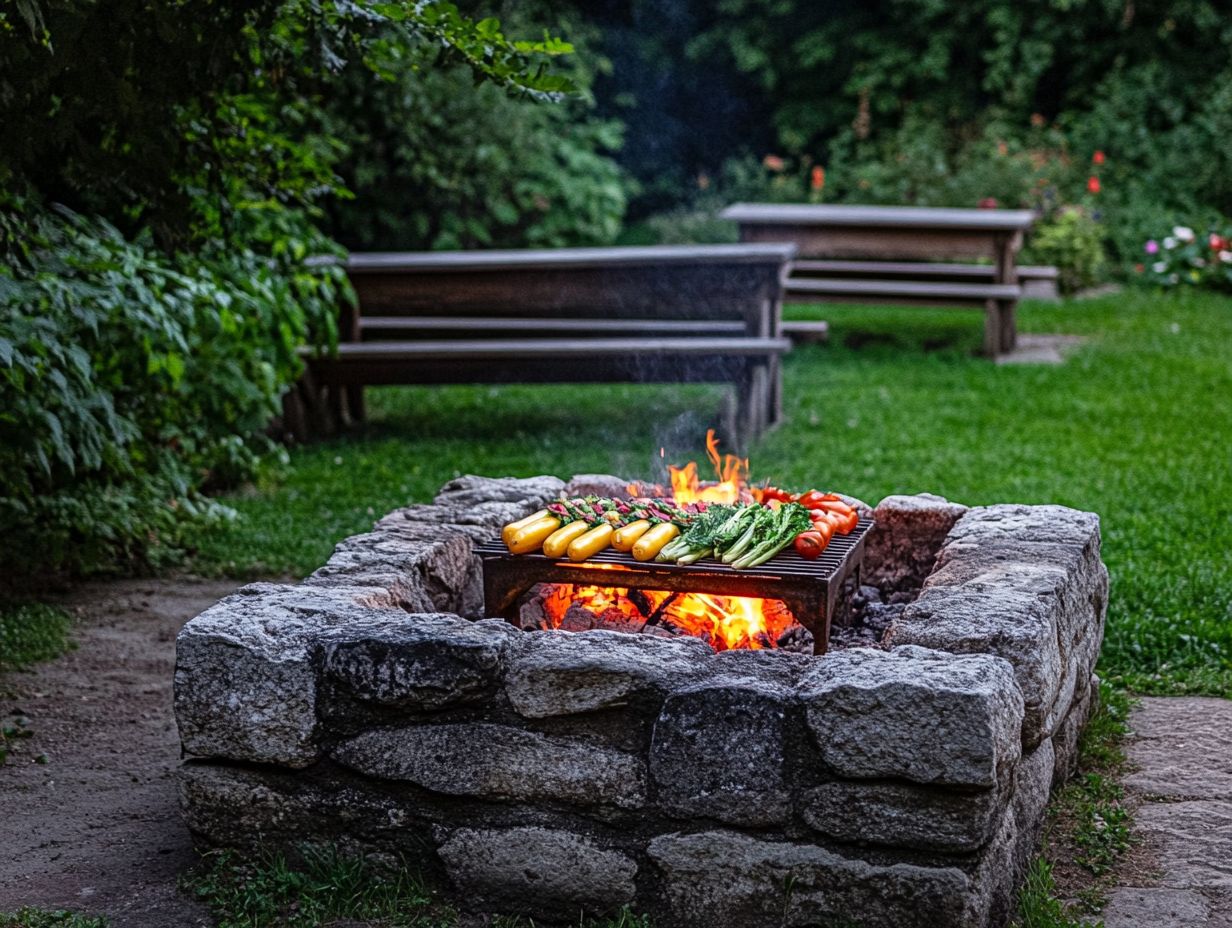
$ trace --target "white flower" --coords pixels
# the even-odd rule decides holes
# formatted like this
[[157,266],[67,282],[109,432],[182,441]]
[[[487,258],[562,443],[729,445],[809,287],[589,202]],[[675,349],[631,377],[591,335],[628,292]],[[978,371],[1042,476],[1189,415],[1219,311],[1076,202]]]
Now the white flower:
[[1169,236],[1164,239],[1163,243],[1164,249],[1172,249],[1176,247],[1178,243],[1177,239],[1173,237]]
[[1196,257],[1191,260],[1191,264],[1195,267],[1200,268],[1206,266],[1206,261],[1202,258]]
[[1195,233],[1191,228],[1182,226],[1176,226],[1173,230],[1173,236],[1182,242],[1187,243],[1192,242],[1195,237]]
[[1153,263],[1151,268],[1154,273],[1158,274],[1162,274],[1166,271],[1168,266],[1166,262],[1162,261]]
[[1218,256],[1219,261],[1227,263],[1232,261],[1232,251],[1225,250],[1218,252]]

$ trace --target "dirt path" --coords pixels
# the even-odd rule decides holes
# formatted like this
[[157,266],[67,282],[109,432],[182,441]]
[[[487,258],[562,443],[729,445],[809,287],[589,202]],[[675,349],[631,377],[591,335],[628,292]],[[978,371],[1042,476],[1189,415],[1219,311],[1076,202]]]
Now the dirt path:
[[[80,617],[74,637],[80,647],[63,658],[25,672],[0,676],[0,716],[25,715],[35,735],[21,741],[0,775],[0,913],[28,905],[109,915],[114,928],[175,928],[210,924],[201,908],[177,892],[177,877],[194,860],[188,834],[180,819],[173,773],[179,762],[179,743],[172,713],[173,642],[180,625],[238,585],[234,582],[180,580],[93,583],[79,587],[60,601]],[[33,761],[46,753],[46,765]]]

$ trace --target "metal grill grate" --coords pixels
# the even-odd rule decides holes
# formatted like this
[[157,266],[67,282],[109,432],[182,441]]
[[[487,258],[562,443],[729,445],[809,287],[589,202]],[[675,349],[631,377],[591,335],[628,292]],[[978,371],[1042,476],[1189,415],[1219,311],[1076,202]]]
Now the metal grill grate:
[[872,519],[862,518],[850,535],[836,535],[818,560],[806,560],[790,549],[752,570],[738,570],[710,559],[684,566],[635,560],[632,555],[608,549],[583,563],[554,559],[541,554],[511,555],[499,539],[475,546],[483,567],[486,612],[517,624],[519,600],[540,582],[762,598],[782,601],[798,623],[813,632],[815,653],[824,653],[837,597],[845,580],[854,573],[857,577],[867,534],[873,525]]

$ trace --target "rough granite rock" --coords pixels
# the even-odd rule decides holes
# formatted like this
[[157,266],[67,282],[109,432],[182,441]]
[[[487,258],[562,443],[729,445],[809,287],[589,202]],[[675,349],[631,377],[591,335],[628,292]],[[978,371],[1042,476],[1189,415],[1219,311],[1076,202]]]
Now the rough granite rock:
[[669,918],[665,923],[680,928],[776,928],[842,924],[857,912],[861,928],[965,928],[979,924],[967,905],[971,879],[957,867],[926,867],[905,863],[878,865],[856,857],[848,858],[817,846],[762,840],[734,832],[711,831],[698,833],[661,835],[650,842],[648,853],[659,872]]
[[521,634],[510,625],[497,619],[474,622],[449,614],[404,615],[392,618],[376,618],[322,631],[314,645],[324,688],[335,690],[355,700],[383,706],[414,709],[435,709],[454,704],[482,702],[498,688],[505,655],[512,639]]
[[462,723],[371,729],[332,748],[331,758],[358,772],[381,779],[411,782],[438,793],[503,801],[540,801],[569,803],[584,806],[610,805],[635,809],[646,801],[646,763],[640,758],[588,740],[551,736],[490,723]]
[[594,495],[595,496],[625,499],[630,497],[628,490],[629,480],[612,475],[596,474],[581,474],[573,477],[565,486],[562,491],[564,496],[571,497]]
[[316,676],[311,657],[312,642],[321,629],[383,617],[405,619],[405,615],[384,591],[341,586],[319,589],[260,583],[244,587],[188,622],[177,636],[174,706],[183,749],[188,755],[300,767],[310,765],[319,757]]
[[552,630],[522,636],[510,656],[504,689],[515,710],[526,718],[538,718],[581,713],[627,704],[645,695],[661,695],[672,688],[698,676],[713,662],[714,651],[698,638],[663,639],[599,630],[580,635]]
[[1009,663],[988,655],[959,656],[908,646],[890,652],[860,648],[827,654],[803,676],[797,689],[806,708],[807,721],[825,764],[842,776],[866,779],[894,776],[916,782],[992,788],[1005,767],[1018,761],[1023,706]]
[[411,506],[392,511],[374,524],[373,532],[420,533],[426,527],[437,532],[464,535],[475,542],[486,541],[497,537],[499,528],[525,517],[541,507],[536,500],[515,502],[495,502],[481,503],[470,506],[457,506],[429,504]]
[[1148,802],[1135,811],[1135,830],[1146,836],[1157,851],[1156,858],[1161,869],[1160,884],[1167,887],[1232,892],[1232,800],[1189,800],[1174,802]]
[[1108,583],[1107,570],[1099,559],[1099,517],[1058,506],[1034,507],[1006,505],[971,509],[953,528],[919,596],[894,622],[886,638],[890,645],[914,644],[961,653],[992,653],[1010,660],[1025,700],[1024,745],[1029,748],[1052,734],[1089,682],[1102,640]]
[[313,778],[269,767],[253,767],[194,761],[184,764],[178,772],[181,807],[188,827],[198,839],[210,845],[267,852],[274,847],[292,856],[307,843],[366,855],[381,854],[427,866],[432,862],[430,848],[424,838],[431,826],[423,807],[408,797],[390,797],[345,780]]
[[932,569],[937,555],[954,525],[968,511],[966,506],[950,502],[942,497],[925,493],[917,495],[892,495],[880,501],[873,511],[875,526],[867,538],[863,581],[887,591],[908,591],[920,588]]
[[703,817],[738,825],[757,826],[786,822],[791,815],[791,795],[786,778],[786,743],[787,715],[792,696],[790,688],[750,677],[738,676],[707,680],[683,688],[669,695],[654,726],[649,765],[660,807],[672,818]]
[[482,602],[481,582],[470,537],[445,528],[425,524],[417,529],[374,532],[352,536],[339,543],[328,561],[305,581],[304,586],[323,587],[341,583],[387,590],[407,611],[419,613],[443,612],[462,613],[472,606],[477,595]]
[[627,854],[604,846],[590,838],[567,831],[537,827],[516,827],[504,829],[458,829],[447,834],[437,851],[450,878],[470,908],[485,906],[512,912],[524,911],[547,912],[572,919],[581,908],[591,912],[609,911],[634,900],[637,865]]
[[808,789],[802,794],[800,808],[803,819],[819,833],[843,842],[908,848],[949,853],[970,853],[990,842],[1000,824],[1008,800],[1011,778],[1007,773],[999,786],[991,789],[958,790],[891,781],[833,781]]
[[434,499],[434,503],[456,508],[496,502],[515,503],[528,503],[536,508],[559,496],[565,485],[563,481],[553,476],[539,476],[527,478],[499,477],[495,478],[472,475],[465,475],[446,482]]
[[1098,690],[1099,684],[1098,677],[1092,676],[1087,686],[1075,699],[1068,713],[1057,727],[1050,740],[1055,754],[1055,762],[1052,786],[1055,790],[1077,772],[1079,756],[1079,743],[1081,735],[1099,702]]

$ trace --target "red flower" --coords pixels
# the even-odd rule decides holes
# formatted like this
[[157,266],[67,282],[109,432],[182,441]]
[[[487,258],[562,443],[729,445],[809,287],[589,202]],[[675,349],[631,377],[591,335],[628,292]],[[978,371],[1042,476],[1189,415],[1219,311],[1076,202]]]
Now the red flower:
[[1093,194],[1098,194],[1101,190],[1101,186],[1099,178],[1096,176],[1089,176],[1087,183],[1087,190]]
[[810,187],[815,192],[819,192],[823,189],[825,182],[825,172],[823,167],[819,165],[813,167],[810,173]]
[[1102,165],[1105,161],[1105,153],[1101,150],[1096,150],[1092,157],[1092,162],[1097,165]]
[[995,209],[998,205],[997,199],[993,197],[986,197],[979,200],[978,203],[979,208],[986,209]]
[[1209,246],[1211,251],[1224,251],[1229,250],[1229,243],[1227,239],[1212,232],[1209,238]]
[[763,160],[763,166],[768,170],[776,172],[782,172],[785,168],[785,162],[781,157],[771,154],[767,154]]

